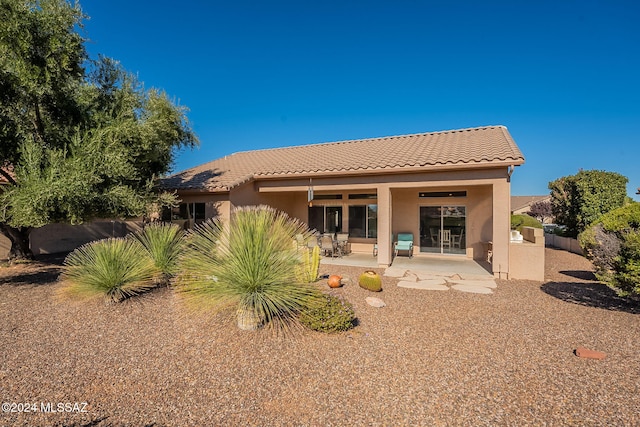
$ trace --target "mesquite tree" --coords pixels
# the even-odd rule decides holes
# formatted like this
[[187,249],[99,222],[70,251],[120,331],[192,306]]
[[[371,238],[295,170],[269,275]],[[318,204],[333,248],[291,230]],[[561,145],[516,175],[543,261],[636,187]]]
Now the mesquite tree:
[[549,188],[551,192],[551,201],[553,213],[558,224],[566,225],[568,234],[574,238],[602,215],[625,204],[627,200],[626,190],[627,178],[617,173],[604,171],[594,170],[585,171],[581,170],[576,175],[563,177],[549,183]]
[[153,178],[168,172],[178,149],[197,146],[198,141],[188,122],[185,108],[177,105],[162,91],[146,89],[114,60],[102,57],[94,61],[88,60],[82,36],[78,32],[85,17],[78,3],[71,4],[64,0],[0,0],[0,133],[0,172],[9,183],[0,194],[0,232],[12,241],[10,258],[31,257],[27,237],[31,229],[54,222],[80,223],[95,217],[124,217],[141,215],[149,204],[160,197],[153,190]]

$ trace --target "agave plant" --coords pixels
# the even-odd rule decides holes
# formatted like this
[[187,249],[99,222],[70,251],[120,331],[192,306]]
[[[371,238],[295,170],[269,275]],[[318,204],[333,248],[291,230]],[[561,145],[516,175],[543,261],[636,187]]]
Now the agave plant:
[[118,302],[151,289],[155,286],[155,279],[159,272],[151,258],[146,255],[144,247],[137,240],[129,239],[111,238],[90,243],[82,246],[71,253],[65,259],[60,280],[64,283],[63,292],[71,296],[86,298],[102,296],[108,301]]
[[188,236],[188,246],[182,259],[182,272],[178,277],[177,283],[184,296],[192,303],[210,309],[230,308],[235,311],[240,329],[253,329],[266,324],[286,328],[290,320],[294,320],[299,312],[320,295],[315,287],[299,281],[297,271],[302,258],[295,244],[295,234],[309,235],[308,228],[302,223],[268,206],[238,207],[227,224],[215,219],[200,225]]
[[140,231],[132,234],[133,238],[140,242],[154,262],[155,266],[162,272],[162,281],[166,282],[178,272],[179,264],[179,257],[184,246],[184,232],[180,227],[174,224],[160,223],[148,225]]

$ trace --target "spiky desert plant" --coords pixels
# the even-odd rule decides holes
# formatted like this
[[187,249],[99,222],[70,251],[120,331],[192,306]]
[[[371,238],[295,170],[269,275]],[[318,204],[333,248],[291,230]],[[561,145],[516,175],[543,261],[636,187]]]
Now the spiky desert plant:
[[162,272],[162,276],[161,280],[166,283],[173,276],[178,272],[179,264],[179,257],[184,247],[184,233],[182,229],[175,224],[161,223],[147,225],[141,230],[130,236],[140,242],[154,262],[155,266]]
[[189,303],[211,310],[230,309],[235,311],[240,329],[255,329],[262,325],[274,325],[285,329],[301,310],[319,296],[319,290],[309,284],[303,283],[295,276],[301,259],[294,242],[296,234],[308,235],[308,228],[302,223],[267,206],[238,207],[226,223],[218,219],[199,225],[188,237],[188,244],[181,262],[181,273],[177,278],[178,288]]
[[320,262],[320,248],[316,244],[312,249],[305,247],[300,249],[301,263],[298,269],[298,276],[301,281],[307,283],[317,282]]
[[146,291],[154,287],[158,271],[150,257],[146,255],[145,250],[139,242],[132,239],[111,238],[86,244],[75,250],[67,256],[64,262],[60,279],[63,283],[63,293],[73,297],[87,298],[103,296],[109,302],[118,302]]
[[380,275],[374,271],[368,270],[359,276],[358,284],[362,288],[375,292],[380,292],[382,289],[382,281]]

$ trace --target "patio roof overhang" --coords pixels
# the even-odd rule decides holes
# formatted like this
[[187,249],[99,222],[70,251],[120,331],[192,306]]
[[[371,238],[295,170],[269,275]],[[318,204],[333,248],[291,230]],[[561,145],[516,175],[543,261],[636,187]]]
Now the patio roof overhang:
[[[354,171],[350,173],[330,174],[323,173],[269,176],[256,177],[254,181],[254,189],[261,193],[286,192],[306,192],[310,185],[317,191],[354,190],[375,190],[378,186],[383,185],[388,188],[451,187],[459,187],[473,185],[489,185],[495,182],[495,178],[506,177],[515,165],[508,163],[496,166],[494,162],[474,167],[454,165],[449,165],[453,167],[433,169],[417,168],[407,168],[382,171],[378,170],[366,171]],[[488,171],[487,176],[483,177],[483,170]],[[468,171],[471,176],[466,176]]]

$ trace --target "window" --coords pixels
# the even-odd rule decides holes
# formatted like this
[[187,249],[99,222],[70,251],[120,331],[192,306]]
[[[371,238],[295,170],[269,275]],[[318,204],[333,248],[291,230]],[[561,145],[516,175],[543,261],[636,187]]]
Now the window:
[[176,207],[164,210],[162,218],[164,221],[193,219],[197,223],[203,222],[205,219],[205,203],[181,203]]
[[448,192],[420,192],[419,195],[420,198],[431,198],[452,197],[466,197],[468,192],[464,191],[450,191]]
[[377,199],[377,194],[375,193],[367,193],[365,194],[349,194],[348,197],[350,199]]
[[342,195],[340,194],[323,194],[325,195],[319,194],[314,195],[313,201],[314,200],[338,200],[342,199]]
[[322,233],[334,233],[342,231],[342,206],[314,206],[309,208],[308,214],[309,220],[309,228],[314,229]]
[[349,207],[349,237],[373,238],[377,238],[377,205],[353,205]]

